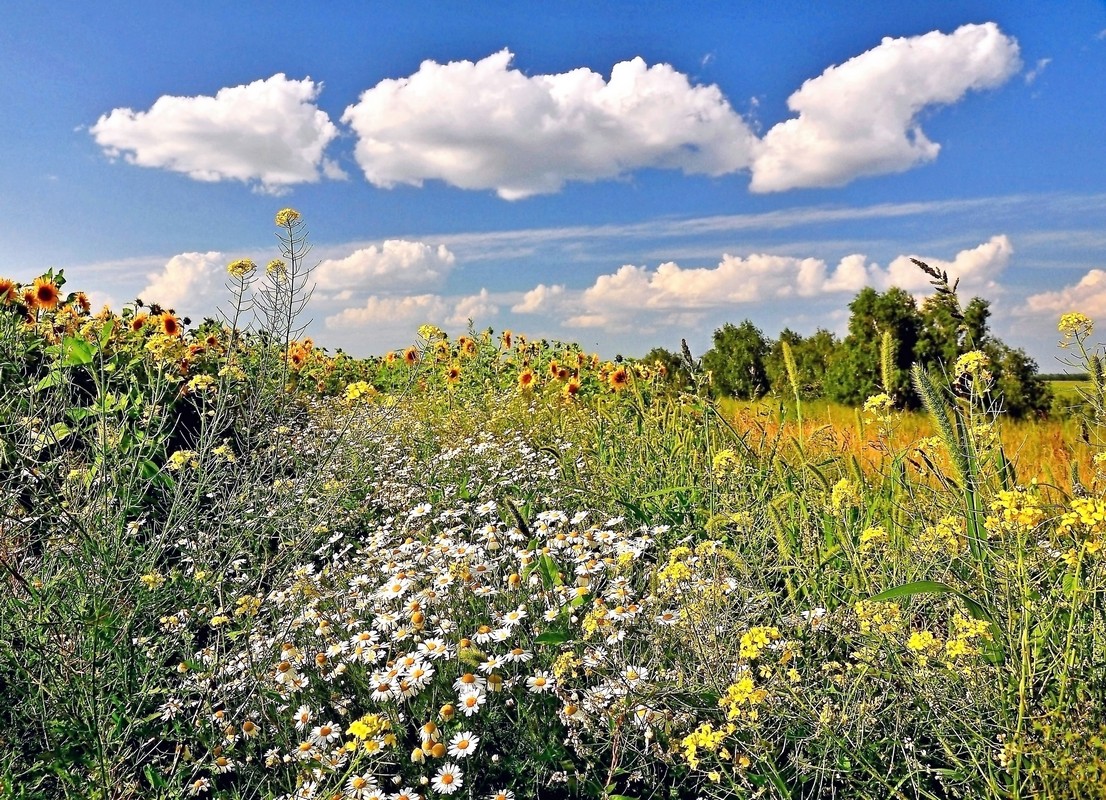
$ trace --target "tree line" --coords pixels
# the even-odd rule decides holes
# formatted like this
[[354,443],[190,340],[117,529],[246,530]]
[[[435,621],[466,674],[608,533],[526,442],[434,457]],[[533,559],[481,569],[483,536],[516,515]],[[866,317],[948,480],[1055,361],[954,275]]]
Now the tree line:
[[[1047,414],[1051,404],[1051,392],[1035,361],[1022,350],[1006,345],[989,330],[990,305],[978,296],[962,307],[954,292],[939,292],[919,302],[909,293],[895,286],[882,293],[870,287],[860,291],[849,305],[848,332],[843,339],[823,328],[806,337],[786,327],[774,341],[748,320],[736,325],[728,322],[713,332],[713,347],[701,358],[701,369],[711,375],[710,387],[715,396],[749,400],[771,394],[791,396],[793,391],[785,359],[784,343],[789,347],[801,398],[824,398],[856,407],[876,393],[887,392],[899,408],[914,409],[922,405],[909,376],[915,362],[937,376],[951,378],[957,358],[970,350],[985,353],[993,379],[989,400],[1014,418]],[[691,379],[684,358],[663,348],[655,348],[642,359],[645,363],[661,362],[674,382],[687,384]],[[885,336],[889,337],[890,353],[885,353]]]

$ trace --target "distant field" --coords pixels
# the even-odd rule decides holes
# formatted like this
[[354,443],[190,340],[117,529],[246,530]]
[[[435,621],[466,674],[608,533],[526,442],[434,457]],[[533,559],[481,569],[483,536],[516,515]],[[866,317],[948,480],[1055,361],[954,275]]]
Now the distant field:
[[[724,399],[719,402],[720,408],[738,430],[751,433],[754,438],[770,441],[781,435],[784,442],[803,440],[805,447],[854,456],[868,469],[879,470],[884,452],[876,426],[872,425],[861,410],[820,399],[803,403],[801,431],[794,407],[778,400],[740,401]],[[1070,488],[1072,467],[1077,467],[1082,480],[1089,480],[1093,472],[1091,465],[1092,448],[1081,441],[1078,422],[1072,418],[1052,418],[1041,420],[1013,420],[1000,417],[1000,434],[1006,455],[1016,464],[1018,480],[1025,481],[1035,479],[1066,488]],[[922,412],[905,412],[898,415],[886,441],[894,452],[905,452],[920,440],[938,434],[930,417]],[[1078,401],[1077,387],[1089,387],[1089,381],[1052,381],[1054,393],[1072,406]]]
[[1065,401],[1078,402],[1080,398],[1080,391],[1089,391],[1091,384],[1090,380],[1053,380],[1048,382],[1054,396],[1058,399]]

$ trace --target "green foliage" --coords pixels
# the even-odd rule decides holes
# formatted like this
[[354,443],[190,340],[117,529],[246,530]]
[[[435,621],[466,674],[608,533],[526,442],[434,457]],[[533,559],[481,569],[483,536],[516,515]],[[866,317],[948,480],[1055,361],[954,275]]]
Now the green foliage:
[[716,396],[749,399],[760,396],[767,392],[769,386],[765,363],[770,351],[768,342],[761,331],[748,320],[737,326],[728,323],[714,332],[712,348],[702,357],[703,368],[711,373],[712,386]]

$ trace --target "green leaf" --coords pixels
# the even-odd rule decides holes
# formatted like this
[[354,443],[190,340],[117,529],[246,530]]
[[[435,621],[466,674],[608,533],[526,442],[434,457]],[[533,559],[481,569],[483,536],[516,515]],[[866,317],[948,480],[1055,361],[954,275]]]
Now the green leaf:
[[72,337],[65,337],[62,342],[61,355],[62,365],[68,367],[81,366],[91,364],[93,360],[93,347],[83,339]]
[[60,372],[56,371],[50,371],[36,386],[34,391],[41,391],[48,388],[53,388],[61,385],[62,381]]
[[558,645],[567,642],[570,638],[568,631],[558,629],[550,629],[537,636],[534,641],[538,644]]
[[110,319],[105,323],[101,329],[99,337],[99,343],[102,350],[110,340],[115,328],[116,322],[114,319]]

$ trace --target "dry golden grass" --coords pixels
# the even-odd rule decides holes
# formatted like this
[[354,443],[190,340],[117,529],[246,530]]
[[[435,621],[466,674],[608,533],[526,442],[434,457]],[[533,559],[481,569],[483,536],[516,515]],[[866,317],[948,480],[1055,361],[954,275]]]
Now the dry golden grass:
[[[920,440],[938,435],[932,420],[924,413],[897,413],[888,429],[883,431],[860,410],[824,401],[803,404],[801,428],[793,406],[773,399],[752,402],[722,401],[721,407],[730,421],[754,449],[777,448],[787,454],[800,444],[807,459],[855,458],[864,470],[877,470],[888,453],[910,453]],[[1058,487],[1065,492],[1071,489],[1073,469],[1077,469],[1080,481],[1088,484],[1093,478],[1092,448],[1081,439],[1079,424],[1074,419],[1016,420],[1000,418],[998,425],[1004,453],[1013,465],[1019,483],[1034,481]]]

